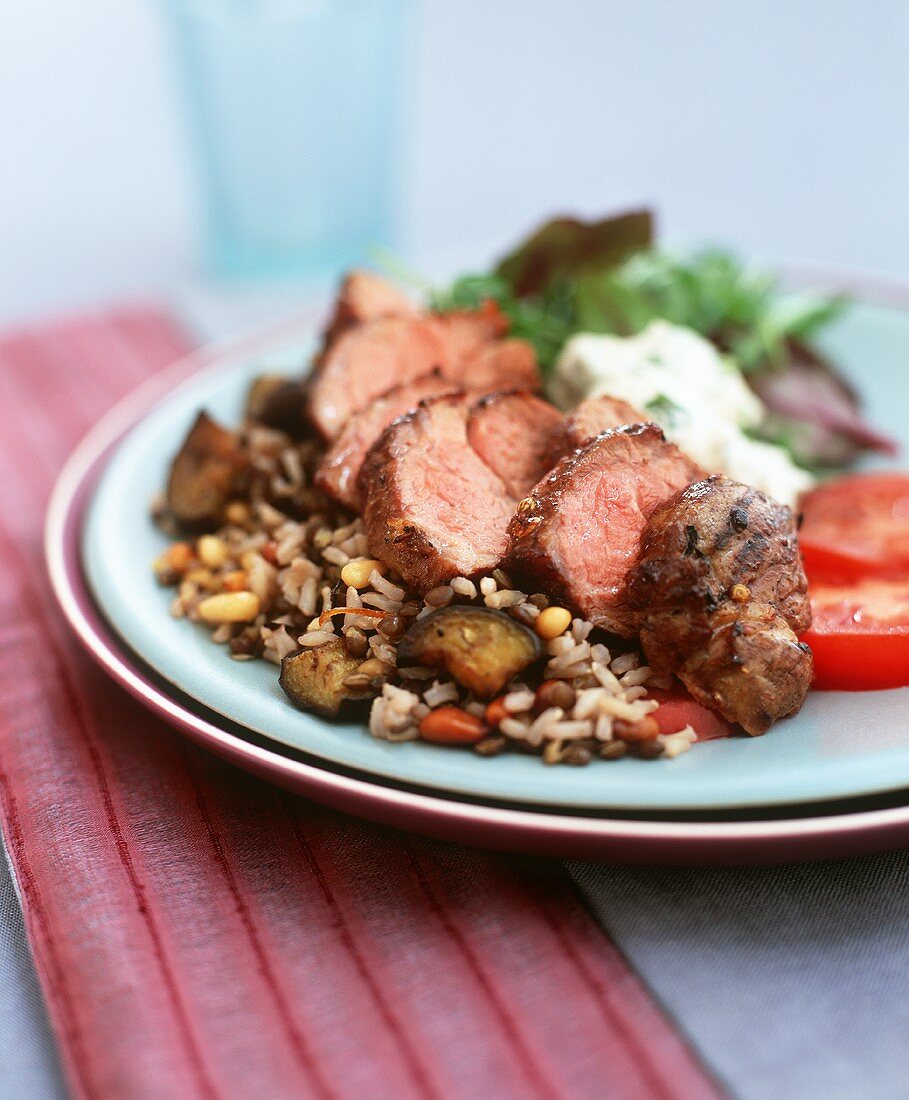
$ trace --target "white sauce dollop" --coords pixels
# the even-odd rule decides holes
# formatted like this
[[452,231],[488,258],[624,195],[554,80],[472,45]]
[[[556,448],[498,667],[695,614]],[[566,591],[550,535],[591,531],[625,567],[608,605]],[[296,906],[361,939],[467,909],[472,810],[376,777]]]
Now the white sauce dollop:
[[721,473],[766,492],[783,503],[794,505],[799,495],[816,483],[811,474],[796,465],[782,447],[749,438],[745,430],[759,427],[766,413],[762,402],[746,384],[737,367],[719,353],[713,344],[692,330],[656,320],[636,336],[626,338],[582,333],[569,340],[561,352],[550,387],[550,398],[565,409],[590,396],[608,395],[629,401],[662,427],[667,437],[710,472]]

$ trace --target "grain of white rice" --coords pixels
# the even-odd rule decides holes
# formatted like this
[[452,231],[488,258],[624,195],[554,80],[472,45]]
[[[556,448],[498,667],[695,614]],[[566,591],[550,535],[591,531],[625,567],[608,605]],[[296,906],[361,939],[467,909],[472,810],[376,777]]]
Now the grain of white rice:
[[507,711],[511,714],[516,714],[520,712],[530,710],[533,706],[536,698],[535,693],[527,689],[523,689],[510,692],[503,697],[502,704]]
[[689,725],[673,734],[662,735],[657,739],[663,744],[664,756],[672,758],[688,750],[697,741],[697,736],[693,728]]
[[510,717],[502,719],[499,725],[500,731],[510,737],[520,740],[526,740],[528,730],[530,725],[529,721]]
[[321,552],[324,560],[329,563],[339,566],[343,566],[347,564],[350,559],[349,555],[347,554],[337,546],[332,545],[327,547]]
[[470,580],[464,577],[456,577],[450,582],[452,589],[459,595],[471,599],[476,599],[477,591],[475,584]]
[[500,609],[517,606],[523,602],[526,598],[525,594],[519,591],[506,589],[495,592],[485,596],[485,602],[486,606],[494,609]]
[[490,595],[496,591],[498,587],[495,580],[491,577],[485,577],[480,580],[479,586],[481,594],[485,597]]
[[388,581],[379,571],[374,569],[371,573],[369,579],[370,586],[378,593],[382,594],[389,600],[399,602],[403,600],[406,593],[404,589]]
[[617,692],[621,690],[621,685],[618,679],[611,670],[604,665],[596,663],[593,667],[593,673],[596,678],[603,687],[611,689]]
[[402,603],[398,600],[393,600],[380,593],[374,592],[364,592],[362,599],[364,604],[371,607],[388,612],[390,614],[400,610]]
[[570,634],[562,634],[548,641],[546,647],[548,654],[552,657],[558,657],[574,649],[576,642]]
[[324,644],[335,639],[335,634],[321,628],[320,630],[310,631],[297,638],[300,645],[307,648],[313,648]]
[[423,692],[423,698],[430,708],[434,708],[447,703],[458,702],[459,694],[456,685],[450,681],[445,683],[437,681],[429,688]]
[[603,714],[597,717],[594,726],[594,737],[601,742],[607,742],[614,739],[613,720],[611,716]]
[[617,656],[613,661],[611,667],[616,676],[620,677],[631,670],[636,669],[639,663],[638,655],[634,651]]

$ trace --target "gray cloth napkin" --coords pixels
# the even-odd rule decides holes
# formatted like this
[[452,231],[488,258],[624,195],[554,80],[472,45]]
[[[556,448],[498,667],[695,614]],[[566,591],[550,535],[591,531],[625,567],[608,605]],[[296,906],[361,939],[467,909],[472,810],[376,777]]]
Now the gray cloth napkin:
[[624,868],[585,864],[571,864],[572,875],[600,919],[701,1056],[734,1096],[747,1100],[904,1100],[909,1094],[909,854],[902,852],[848,861],[739,870]]

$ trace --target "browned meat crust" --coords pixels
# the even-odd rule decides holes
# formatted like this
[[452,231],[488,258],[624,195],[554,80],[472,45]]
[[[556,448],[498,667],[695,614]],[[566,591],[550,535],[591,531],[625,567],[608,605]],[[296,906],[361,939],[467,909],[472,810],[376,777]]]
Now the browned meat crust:
[[360,496],[363,503],[363,520],[371,553],[397,571],[411,589],[422,593],[458,574],[471,575],[498,567],[508,546],[506,531],[515,505],[502,482],[475,453],[467,440],[467,418],[474,398],[461,394],[442,396],[423,402],[416,410],[394,421],[369,451],[360,476]]
[[798,550],[795,522],[790,510],[757,490],[717,475],[688,488],[653,512],[642,543],[640,561],[631,578],[628,600],[639,616],[641,640],[649,664],[660,673],[677,673],[697,699],[754,734],[763,733],[776,719],[799,710],[812,680],[811,652],[797,638],[810,624],[807,584]]
[[636,632],[636,617],[626,605],[626,577],[636,563],[643,533],[649,516],[663,502],[704,474],[691,459],[665,440],[662,431],[654,424],[637,424],[605,432],[583,448],[563,458],[520,504],[509,529],[511,543],[507,564],[520,579],[560,598],[572,609],[606,629],[629,637]]
[[479,401],[470,411],[468,425],[468,437],[470,444],[487,466],[501,478],[510,496],[517,500],[527,494],[552,467],[560,455],[562,416],[556,408],[547,402],[526,392],[493,393]]

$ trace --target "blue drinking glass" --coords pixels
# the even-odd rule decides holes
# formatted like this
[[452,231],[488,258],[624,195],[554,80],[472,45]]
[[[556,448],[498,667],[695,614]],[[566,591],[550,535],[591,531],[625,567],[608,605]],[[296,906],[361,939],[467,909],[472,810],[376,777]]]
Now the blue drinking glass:
[[392,243],[400,97],[409,4],[406,0],[168,0],[183,64],[205,206],[209,263],[215,275],[249,279],[322,278],[362,259],[371,245]]

